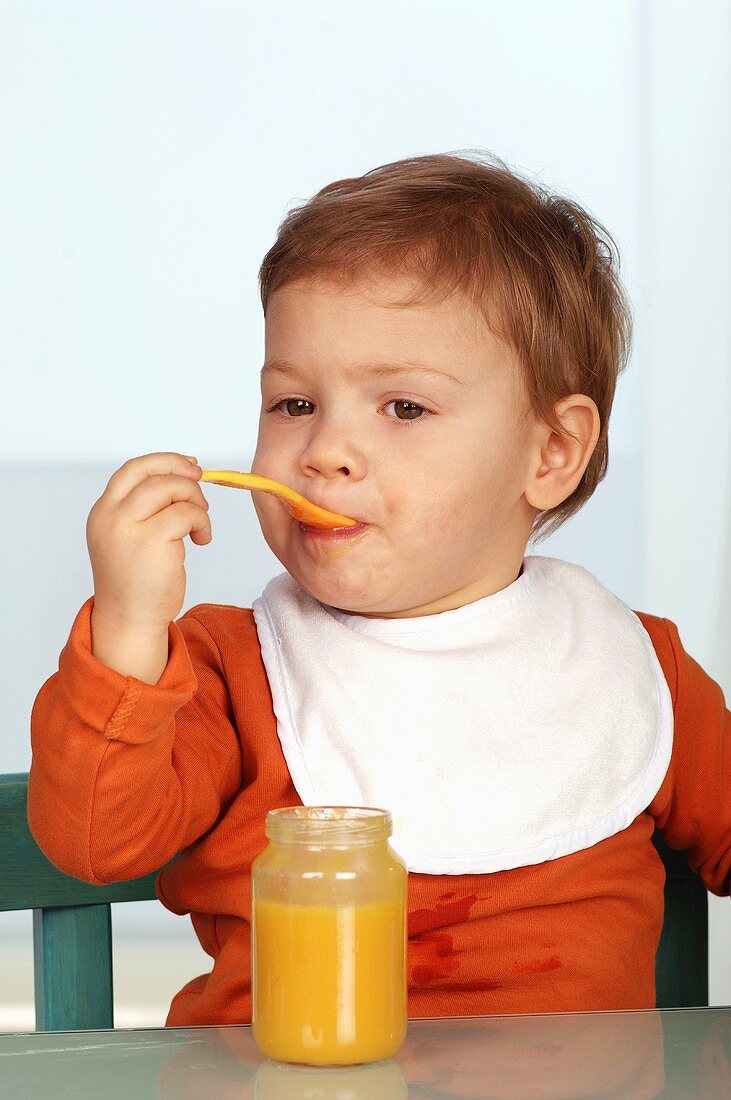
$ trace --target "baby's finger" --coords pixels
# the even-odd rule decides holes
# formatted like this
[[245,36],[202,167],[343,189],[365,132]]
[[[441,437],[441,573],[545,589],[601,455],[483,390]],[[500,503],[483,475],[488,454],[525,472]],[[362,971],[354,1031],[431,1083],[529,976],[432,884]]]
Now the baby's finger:
[[121,502],[118,507],[118,512],[129,520],[141,522],[147,520],[174,503],[187,501],[207,512],[210,506],[197,482],[187,477],[171,474],[155,474],[145,478],[142,482],[138,483]]
[[147,521],[145,530],[151,529],[154,537],[173,541],[181,539],[189,533],[192,539],[198,533],[206,542],[211,540],[212,536],[209,514],[193,503],[181,501],[172,504]]
[[110,478],[104,495],[112,503],[119,503],[139,484],[146,478],[156,475],[172,474],[194,480],[198,480],[202,474],[201,468],[191,461],[192,456],[186,456],[173,452],[158,452],[133,458],[125,462]]

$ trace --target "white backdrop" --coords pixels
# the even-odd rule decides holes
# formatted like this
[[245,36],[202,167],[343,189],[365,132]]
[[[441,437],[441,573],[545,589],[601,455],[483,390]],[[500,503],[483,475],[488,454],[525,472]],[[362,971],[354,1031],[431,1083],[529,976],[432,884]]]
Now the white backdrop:
[[[0,552],[4,578],[2,686],[6,719],[0,747],[0,772],[28,770],[30,708],[40,685],[54,671],[74,615],[93,589],[84,538],[85,517],[115,468],[129,456],[167,448],[197,455],[203,465],[248,469],[256,438],[264,329],[255,276],[286,211],[328,182],[410,155],[485,148],[586,206],[608,227],[621,249],[623,278],[636,314],[636,344],[612,413],[609,475],[585,509],[538,551],[580,562],[634,608],[673,618],[688,649],[731,695],[731,453],[730,297],[731,293],[731,9],[727,0],[514,0],[511,5],[480,0],[254,2],[254,0],[6,1],[0,4],[0,240],[0,346],[4,391],[0,454],[4,533]],[[189,544],[186,608],[203,601],[249,604],[280,566],[262,539],[248,494],[209,486],[214,542],[203,549]],[[173,988],[207,966],[185,922],[148,903],[115,911],[118,934],[179,937],[198,955]],[[711,1001],[731,1003],[731,914],[728,899],[711,899]],[[26,932],[26,914],[0,916],[0,943]]]

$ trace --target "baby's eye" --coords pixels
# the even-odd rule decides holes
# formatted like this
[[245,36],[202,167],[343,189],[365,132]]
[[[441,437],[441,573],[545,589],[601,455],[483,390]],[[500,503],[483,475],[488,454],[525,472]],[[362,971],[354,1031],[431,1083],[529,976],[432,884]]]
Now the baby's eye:
[[[270,407],[268,411],[275,412],[281,405],[292,406],[300,406],[310,404],[312,404],[304,399],[282,399]],[[293,417],[297,417],[300,413],[295,413]]]
[[425,413],[429,412],[424,407],[407,399],[394,399],[389,402],[386,408],[390,405],[398,405],[406,407],[408,415],[404,417],[397,416],[397,419],[408,422],[426,418],[422,416],[410,415],[415,410]]

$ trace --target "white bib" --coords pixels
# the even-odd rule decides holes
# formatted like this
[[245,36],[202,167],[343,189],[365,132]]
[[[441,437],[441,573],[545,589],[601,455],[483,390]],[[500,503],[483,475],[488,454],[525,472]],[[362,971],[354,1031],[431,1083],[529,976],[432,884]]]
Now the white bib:
[[673,736],[673,713],[670,692],[650,638],[637,615],[584,568],[552,557],[526,556],[522,574],[505,589],[453,610],[411,619],[377,619],[345,613],[316,601],[287,572],[272,578],[252,606],[282,747],[295,789],[305,805],[349,805],[387,808],[393,816],[392,844],[412,871],[436,874],[486,873],[547,861],[588,847],[626,828],[655,796],[669,767]]

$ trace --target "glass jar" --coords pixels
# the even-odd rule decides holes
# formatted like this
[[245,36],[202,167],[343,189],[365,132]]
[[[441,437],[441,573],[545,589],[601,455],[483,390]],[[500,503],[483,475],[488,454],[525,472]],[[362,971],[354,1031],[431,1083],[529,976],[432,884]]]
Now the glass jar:
[[300,806],[271,810],[264,826],[270,844],[252,863],[252,1034],[261,1052],[275,1060],[312,1065],[348,1065],[390,1058],[399,1048],[407,1032],[406,950],[407,946],[407,869],[388,841],[393,826],[390,812],[378,808],[330,806],[310,807]]

